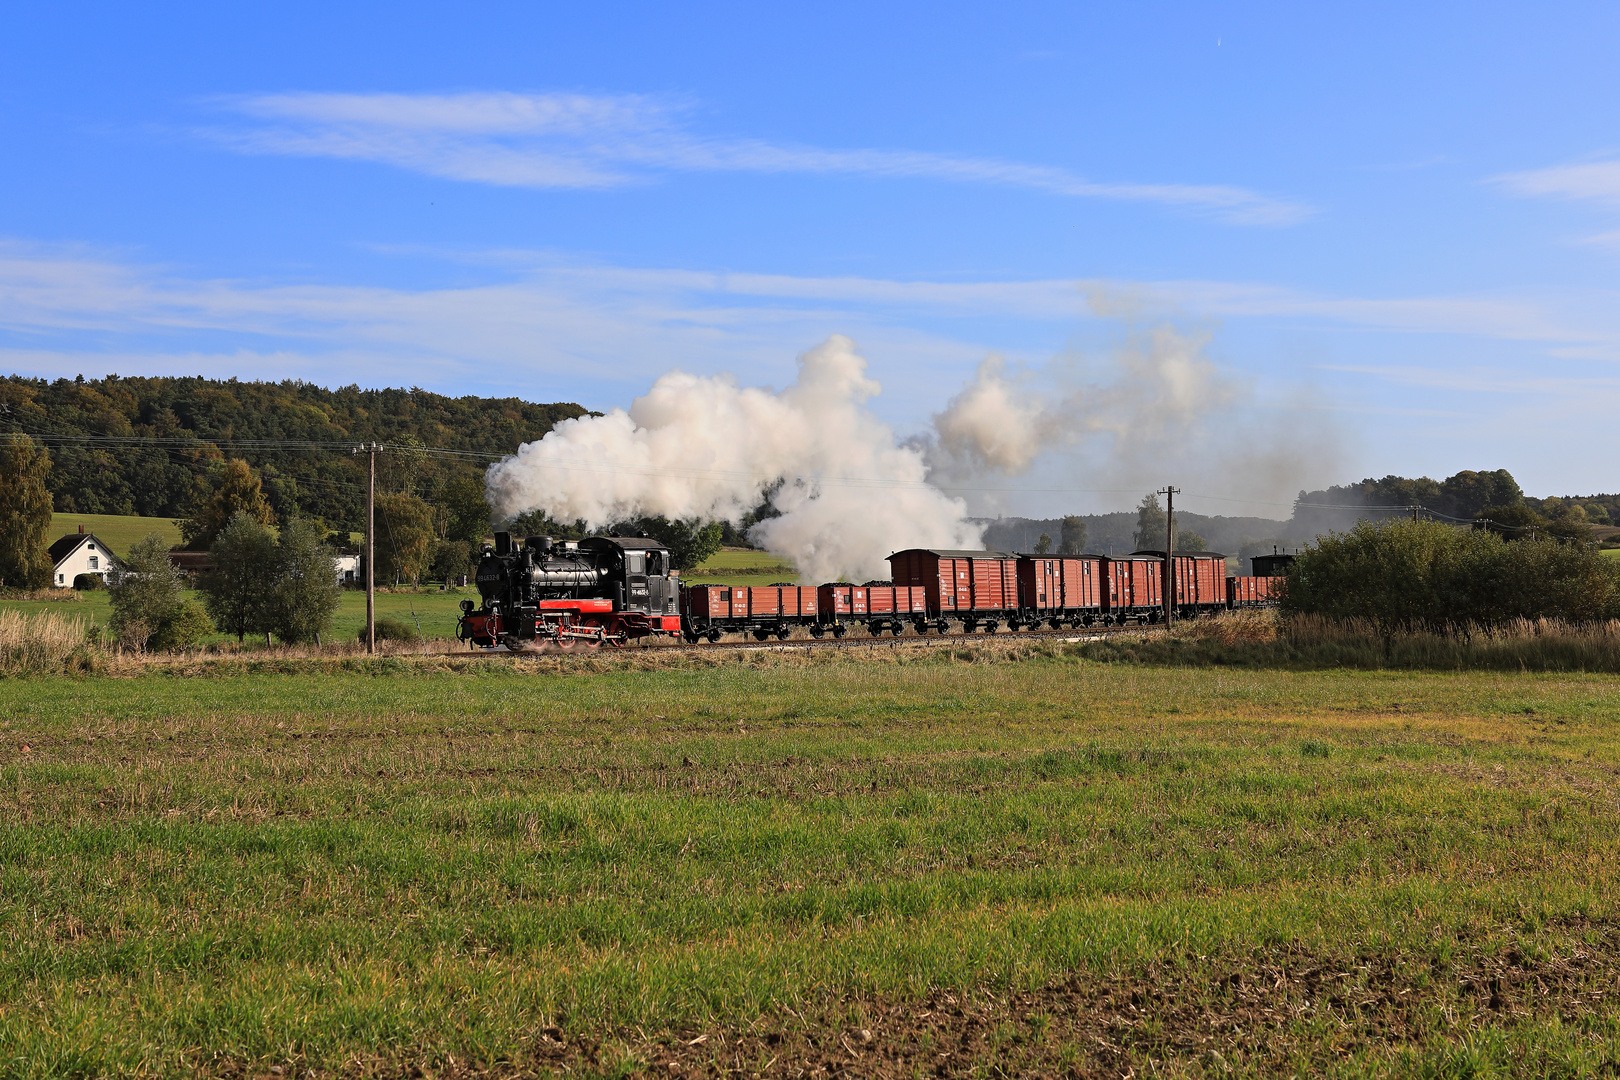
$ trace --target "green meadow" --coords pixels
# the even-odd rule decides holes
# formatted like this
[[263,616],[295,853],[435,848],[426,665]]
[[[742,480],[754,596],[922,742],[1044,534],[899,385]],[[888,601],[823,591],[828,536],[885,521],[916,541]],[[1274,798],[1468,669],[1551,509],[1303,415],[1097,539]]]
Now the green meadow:
[[441,663],[351,660],[326,674],[288,662],[283,673],[24,679],[0,684],[0,1075],[484,1075],[1022,1075],[1607,1076],[1620,1056],[1619,940],[1620,700],[1611,676],[1176,669],[1094,663],[1056,646],[1000,642],[969,648],[900,647],[862,654],[665,656]]

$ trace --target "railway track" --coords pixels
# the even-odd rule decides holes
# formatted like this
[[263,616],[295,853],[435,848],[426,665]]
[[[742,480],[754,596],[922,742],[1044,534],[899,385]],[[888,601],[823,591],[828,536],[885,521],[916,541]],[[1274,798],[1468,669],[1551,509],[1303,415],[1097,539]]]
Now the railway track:
[[705,642],[689,645],[684,642],[649,647],[661,648],[737,650],[757,650],[865,648],[891,647],[902,644],[946,645],[990,641],[1048,640],[1063,642],[1075,642],[1095,640],[1122,633],[1140,633],[1150,628],[1142,626],[1099,627],[1081,629],[1008,631],[1003,633],[974,633],[920,634],[849,636],[842,638],[770,640],[765,641]]

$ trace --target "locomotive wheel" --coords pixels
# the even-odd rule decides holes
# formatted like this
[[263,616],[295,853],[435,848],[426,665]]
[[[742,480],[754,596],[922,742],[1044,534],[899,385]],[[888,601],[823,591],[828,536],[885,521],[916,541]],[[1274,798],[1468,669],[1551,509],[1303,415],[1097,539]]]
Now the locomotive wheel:
[[683,635],[683,638],[688,645],[696,645],[701,639],[700,635],[690,632]]

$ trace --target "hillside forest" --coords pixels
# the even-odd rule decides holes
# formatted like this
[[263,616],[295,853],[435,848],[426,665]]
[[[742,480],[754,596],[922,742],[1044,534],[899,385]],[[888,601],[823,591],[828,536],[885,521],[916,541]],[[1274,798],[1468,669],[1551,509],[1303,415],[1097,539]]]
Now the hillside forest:
[[[485,534],[489,523],[481,476],[488,462],[588,411],[573,403],[534,403],[515,398],[446,397],[419,389],[329,389],[298,381],[249,382],[191,377],[36,379],[12,375],[0,380],[0,432],[25,433],[44,445],[50,461],[41,474],[55,513],[120,514],[183,519],[186,547],[205,550],[233,513],[244,509],[262,523],[309,519],[341,542],[363,526],[365,472],[353,445],[374,442],[405,448],[377,457],[382,558],[412,577],[463,562],[443,544],[464,545]],[[1527,497],[1507,470],[1460,472],[1443,480],[1393,476],[1298,493],[1288,519],[1205,515],[1177,508],[1177,547],[1246,555],[1302,547],[1320,534],[1423,507],[1424,517],[1461,523],[1485,516],[1512,532],[1535,528],[1570,535],[1620,519],[1620,495]],[[1151,494],[1133,511],[1052,518],[984,518],[986,546],[1011,550],[1119,552],[1163,545],[1163,510]],[[769,497],[742,523],[669,522],[656,518],[626,524],[680,548],[679,565],[696,565],[722,543],[746,545],[748,524],[773,512]],[[559,523],[537,518],[513,523],[515,531],[583,535],[584,523]]]

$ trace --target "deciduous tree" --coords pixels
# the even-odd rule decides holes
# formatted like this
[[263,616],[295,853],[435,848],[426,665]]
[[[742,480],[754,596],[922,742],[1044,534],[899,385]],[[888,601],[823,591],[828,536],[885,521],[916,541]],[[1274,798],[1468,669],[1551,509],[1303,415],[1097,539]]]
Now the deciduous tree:
[[273,525],[277,519],[262,489],[260,479],[244,460],[231,459],[225,462],[213,493],[201,502],[190,518],[181,523],[183,544],[189,550],[209,550],[218,535],[238,513],[245,513],[261,525]]
[[433,510],[423,499],[411,494],[377,495],[376,502],[376,545],[379,583],[400,580],[418,583],[431,562],[434,550]]
[[181,614],[183,592],[181,575],[169,559],[167,543],[160,534],[151,534],[131,547],[124,560],[125,570],[120,579],[111,586],[111,629],[119,639],[143,649],[150,640],[162,641],[169,624]]
[[1066,515],[1062,521],[1058,552],[1062,555],[1078,555],[1084,552],[1087,538],[1087,522],[1083,517],[1076,515]]
[[0,583],[26,588],[39,588],[50,584],[53,570],[47,547],[47,536],[52,516],[52,499],[46,484],[51,465],[47,452],[26,435],[9,434],[0,436]]
[[240,641],[249,633],[262,633],[270,630],[270,611],[275,588],[276,541],[267,527],[250,513],[238,511],[217,535],[210,549],[215,567],[198,582],[209,616],[222,632],[235,633]]
[[266,623],[281,641],[292,643],[318,641],[320,634],[328,628],[340,601],[340,589],[336,581],[336,563],[322,537],[323,530],[314,522],[296,519],[281,527],[274,549],[274,578]]

